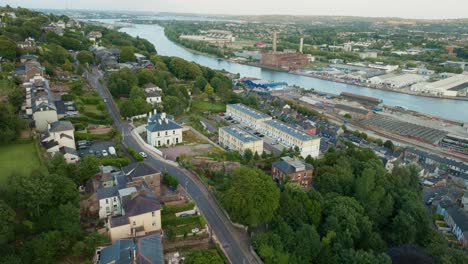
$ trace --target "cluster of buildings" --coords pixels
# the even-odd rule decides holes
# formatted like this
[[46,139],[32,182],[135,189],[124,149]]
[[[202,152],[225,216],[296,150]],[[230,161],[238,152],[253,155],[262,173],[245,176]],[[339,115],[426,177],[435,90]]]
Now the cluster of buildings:
[[[315,158],[319,156],[320,142],[320,138],[294,128],[283,122],[277,120],[273,120],[271,116],[268,115],[241,104],[231,104],[227,106],[226,116],[237,121],[242,125],[257,130],[258,133],[264,136],[268,136],[276,144],[280,144],[288,148],[297,149],[302,157],[305,158],[308,156]],[[227,148],[243,152],[248,148],[253,147],[252,152],[263,153],[263,139],[257,135],[253,138],[254,136],[244,131],[239,127],[219,128],[219,141],[221,145]]]
[[[101,69],[108,71],[116,71],[123,68],[128,68],[134,71],[144,68],[150,69],[150,70],[154,69],[153,63],[148,60],[144,55],[136,53],[134,54],[135,58],[135,62],[119,62],[120,58],[120,50],[115,48],[108,48],[95,44],[89,47],[89,51],[92,52],[97,61],[99,61]],[[90,32],[96,35],[101,32]]]
[[277,51],[277,34],[278,33],[274,32],[273,39],[273,50],[268,52],[262,53],[260,64],[263,66],[281,69],[288,70],[296,70],[301,68],[308,64],[310,60],[309,56],[303,53],[303,38],[300,39],[300,43],[299,52],[295,50],[285,50],[281,52]]
[[93,263],[164,263],[161,239],[161,206],[157,198],[160,194],[161,172],[150,167],[144,163],[135,163],[122,168],[107,166],[101,167],[101,171],[88,187],[90,192],[94,192],[92,204],[88,209],[99,215],[99,219],[104,220],[112,243],[110,246],[98,248],[95,258]]
[[433,82],[422,82],[415,84],[411,86],[411,91],[419,92],[423,93],[427,93],[440,96],[466,96],[468,89],[468,74],[457,74],[459,75],[454,75],[445,79]]
[[232,32],[223,30],[209,30],[207,31],[202,31],[201,30],[200,35],[182,35],[181,34],[180,39],[184,39],[194,41],[200,41],[210,43],[212,44],[223,45],[230,43],[235,42],[235,37]]

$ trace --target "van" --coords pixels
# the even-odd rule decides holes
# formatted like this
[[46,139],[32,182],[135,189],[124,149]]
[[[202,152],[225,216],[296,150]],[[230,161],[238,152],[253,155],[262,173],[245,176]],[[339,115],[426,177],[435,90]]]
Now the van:
[[111,145],[108,149],[108,153],[111,155],[114,155],[115,157],[116,153],[116,149],[112,146]]

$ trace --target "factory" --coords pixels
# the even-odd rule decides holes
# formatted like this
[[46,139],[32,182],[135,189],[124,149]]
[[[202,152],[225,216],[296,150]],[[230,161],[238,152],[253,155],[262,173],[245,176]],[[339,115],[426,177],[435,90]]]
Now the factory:
[[289,147],[294,148],[296,147],[299,148],[300,154],[304,159],[309,155],[314,158],[319,157],[320,138],[306,133],[298,130],[284,123],[277,120],[269,120],[262,123],[262,127],[260,131],[281,143]]
[[235,42],[235,38],[231,31],[217,30],[209,30],[207,31],[202,31],[200,35],[181,35],[180,38],[183,39],[194,41],[200,41],[207,42],[213,44],[219,44],[223,45],[229,43]]
[[249,134],[237,127],[231,126],[223,127],[219,128],[219,144],[224,147],[231,150],[237,150],[243,156],[245,152],[248,148],[254,153],[258,153],[259,155],[263,153],[263,140],[259,138],[253,136]]
[[466,96],[468,89],[468,75],[464,74],[459,74],[451,77],[434,82],[430,83],[426,82],[416,84],[411,86],[411,90],[417,92],[429,93],[434,95],[445,96]]
[[405,87],[421,82],[428,80],[429,78],[430,77],[411,73],[404,73],[398,74],[394,73],[390,73],[388,74],[387,74],[370,78],[370,82],[373,84],[377,85],[381,85],[393,88],[401,88]]
[[288,84],[285,82],[275,82],[263,80],[256,80],[249,79],[242,81],[246,86],[262,91],[266,91],[270,92],[277,91],[281,91],[287,88]]
[[303,48],[303,38],[301,38],[299,52],[295,50],[285,50],[281,52],[277,51],[277,33],[275,32],[273,36],[273,50],[262,54],[261,60],[260,64],[264,66],[281,69],[288,70],[295,70],[299,69],[303,67],[309,63],[309,57],[302,52]]
[[226,114],[236,120],[245,124],[250,127],[257,129],[261,126],[262,122],[273,119],[268,115],[253,109],[242,104],[228,104],[227,107]]

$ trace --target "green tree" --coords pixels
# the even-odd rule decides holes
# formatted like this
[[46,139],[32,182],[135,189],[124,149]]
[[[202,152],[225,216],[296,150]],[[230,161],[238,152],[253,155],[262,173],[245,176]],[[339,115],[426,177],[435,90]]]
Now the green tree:
[[224,194],[222,200],[232,220],[236,222],[250,226],[256,226],[270,220],[278,206],[279,202],[279,191],[272,179],[260,170],[242,167],[237,169],[233,172],[232,181],[230,186]]
[[67,71],[71,71],[73,70],[73,66],[69,60],[67,59],[66,59],[64,64],[63,65],[63,70]]
[[24,126],[23,122],[18,116],[15,112],[13,107],[9,104],[2,103],[4,104],[0,104],[0,144],[9,143],[17,139],[17,138]]
[[0,36],[0,57],[13,61],[16,59],[17,53],[17,47],[14,41],[10,39],[5,36]]
[[212,86],[208,83],[205,86],[204,91],[207,96],[212,96],[214,92],[214,90]]
[[179,184],[179,183],[176,177],[173,175],[166,173],[163,178],[163,182],[169,187],[174,190],[176,190]]
[[392,141],[390,140],[388,140],[384,142],[383,145],[384,147],[393,151],[395,147]]
[[24,100],[24,96],[20,89],[15,89],[9,93],[8,96],[8,101],[15,109],[19,109],[21,106]]
[[76,57],[79,63],[84,65],[86,64],[90,64],[94,62],[94,57],[92,53],[88,51],[84,50],[82,50],[77,53]]
[[133,47],[128,46],[126,47],[121,48],[120,53],[120,61],[123,62],[134,62],[135,60],[135,54],[134,56],[135,51],[134,51]]
[[1,246],[5,246],[10,240],[14,238],[14,228],[16,215],[14,211],[2,200],[0,200],[0,244]]
[[214,264],[223,264],[224,262],[223,260],[215,250],[197,249],[199,250],[193,250],[189,251],[185,258],[184,263],[187,264],[203,264],[207,263]]

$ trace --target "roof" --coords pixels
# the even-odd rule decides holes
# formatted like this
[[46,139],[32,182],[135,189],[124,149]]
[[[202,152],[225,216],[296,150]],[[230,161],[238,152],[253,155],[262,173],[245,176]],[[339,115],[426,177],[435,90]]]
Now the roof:
[[66,146],[61,146],[63,147],[59,147],[61,148],[59,149],[62,154],[69,154],[73,155],[78,156],[78,154],[76,150],[76,149],[71,148]]
[[[314,168],[313,166],[301,160],[296,160],[290,159],[292,160],[281,160],[273,163],[272,166],[275,167],[285,174],[289,174],[297,172],[295,168],[299,168],[303,167],[306,170],[313,170]],[[304,171],[302,169],[298,171]]]
[[113,263],[118,264],[130,264],[132,260],[133,251],[134,251],[136,247],[132,239],[122,239],[115,242],[115,243],[101,250],[100,259],[98,263],[101,264]]
[[159,93],[155,91],[145,91],[145,96],[148,97],[161,97],[160,93]]
[[456,225],[460,228],[462,232],[468,231],[468,214],[463,211],[462,209],[457,206],[452,206],[446,209],[447,213],[451,216]]
[[108,198],[113,197],[117,197],[119,194],[118,190],[119,191],[117,186],[113,186],[111,187],[103,188],[99,188],[96,193],[99,200]]
[[451,159],[445,158],[416,149],[409,148],[405,151],[419,156],[420,156],[424,158],[428,158],[437,162],[448,165],[450,166],[459,168],[464,171],[468,171],[468,164],[461,162],[456,161]]
[[251,135],[236,127],[232,126],[227,126],[229,127],[225,127],[219,128],[224,131],[230,135],[243,142],[244,143],[246,143],[260,141],[262,140]]
[[136,242],[137,250],[137,264],[164,264],[163,252],[163,248],[160,235],[154,234],[137,239],[137,244]]
[[253,109],[242,104],[228,104],[227,107],[228,107],[227,110],[230,107],[251,117],[255,119],[271,119],[271,117],[270,116],[266,114]]
[[269,120],[264,123],[283,132],[299,140],[303,141],[307,141],[317,139],[318,137],[308,134],[305,132],[296,129],[282,122],[275,120]]
[[354,107],[342,104],[337,104],[336,103],[335,108],[347,111],[355,112],[356,113],[363,114],[365,115],[369,113],[369,110],[361,108]]
[[133,195],[128,199],[124,199],[123,204],[126,218],[127,217],[138,215],[160,210],[161,206],[152,192],[148,190],[143,190]]
[[160,173],[160,171],[155,169],[151,167],[145,163],[140,162],[138,163],[134,163],[122,168],[123,172],[128,176],[135,177],[139,177]]
[[65,131],[74,130],[74,128],[73,124],[69,121],[56,121],[52,123],[51,122],[49,132],[60,132]]
[[171,116],[165,116],[163,119],[163,114],[156,114],[154,115],[153,115],[149,118],[148,123],[146,127],[148,131],[153,132],[164,131],[169,130],[182,129],[182,127],[178,124],[173,121]]

